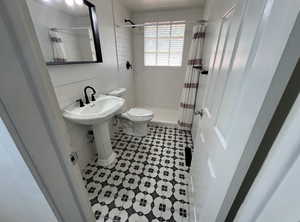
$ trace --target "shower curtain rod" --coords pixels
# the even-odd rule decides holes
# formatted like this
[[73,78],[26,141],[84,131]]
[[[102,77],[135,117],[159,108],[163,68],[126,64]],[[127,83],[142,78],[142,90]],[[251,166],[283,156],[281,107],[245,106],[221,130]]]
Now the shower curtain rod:
[[82,30],[89,29],[89,27],[75,27],[61,28],[57,28],[53,27],[55,28],[51,28],[49,29],[53,31],[58,30]]
[[[199,20],[195,21],[191,21],[175,22],[161,22],[161,24],[201,24],[206,25],[207,23],[207,21],[205,20]],[[117,27],[122,28],[128,28],[126,27],[130,28],[137,27],[152,26],[155,23],[160,23],[158,22],[151,22],[147,23],[140,24],[128,25],[116,25]]]

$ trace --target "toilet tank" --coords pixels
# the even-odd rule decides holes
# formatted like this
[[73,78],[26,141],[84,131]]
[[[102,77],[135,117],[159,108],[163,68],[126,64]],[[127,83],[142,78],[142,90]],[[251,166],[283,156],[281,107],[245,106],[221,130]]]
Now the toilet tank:
[[121,113],[126,112],[128,108],[127,105],[126,99],[125,96],[127,89],[125,88],[119,88],[112,90],[113,91],[107,93],[107,95],[108,95],[124,98],[125,100],[125,102],[123,108],[121,109]]

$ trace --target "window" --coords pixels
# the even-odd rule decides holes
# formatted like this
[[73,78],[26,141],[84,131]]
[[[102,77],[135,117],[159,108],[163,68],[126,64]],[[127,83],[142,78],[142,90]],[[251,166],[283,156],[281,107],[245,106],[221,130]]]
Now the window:
[[182,21],[180,22],[170,22],[150,23],[146,23],[144,29],[144,66],[181,66],[182,62],[182,58],[184,42],[185,25]]

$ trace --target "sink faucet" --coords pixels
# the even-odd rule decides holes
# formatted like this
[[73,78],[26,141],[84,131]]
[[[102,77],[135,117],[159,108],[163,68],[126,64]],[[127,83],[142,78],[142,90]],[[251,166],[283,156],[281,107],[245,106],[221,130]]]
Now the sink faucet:
[[96,93],[96,91],[93,87],[89,86],[86,86],[84,89],[85,98],[86,102],[86,104],[89,104],[90,103],[87,93],[87,89],[91,89],[93,92],[91,95],[91,101],[95,101],[95,97],[94,97]]

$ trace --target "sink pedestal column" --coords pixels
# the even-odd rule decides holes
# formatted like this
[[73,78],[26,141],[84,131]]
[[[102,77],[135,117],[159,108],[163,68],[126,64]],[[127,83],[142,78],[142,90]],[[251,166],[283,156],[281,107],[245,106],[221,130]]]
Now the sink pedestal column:
[[116,158],[116,154],[113,152],[111,143],[110,136],[108,121],[106,121],[106,122],[94,125],[93,128],[96,146],[98,154],[98,164],[104,166],[111,164],[115,159]]

